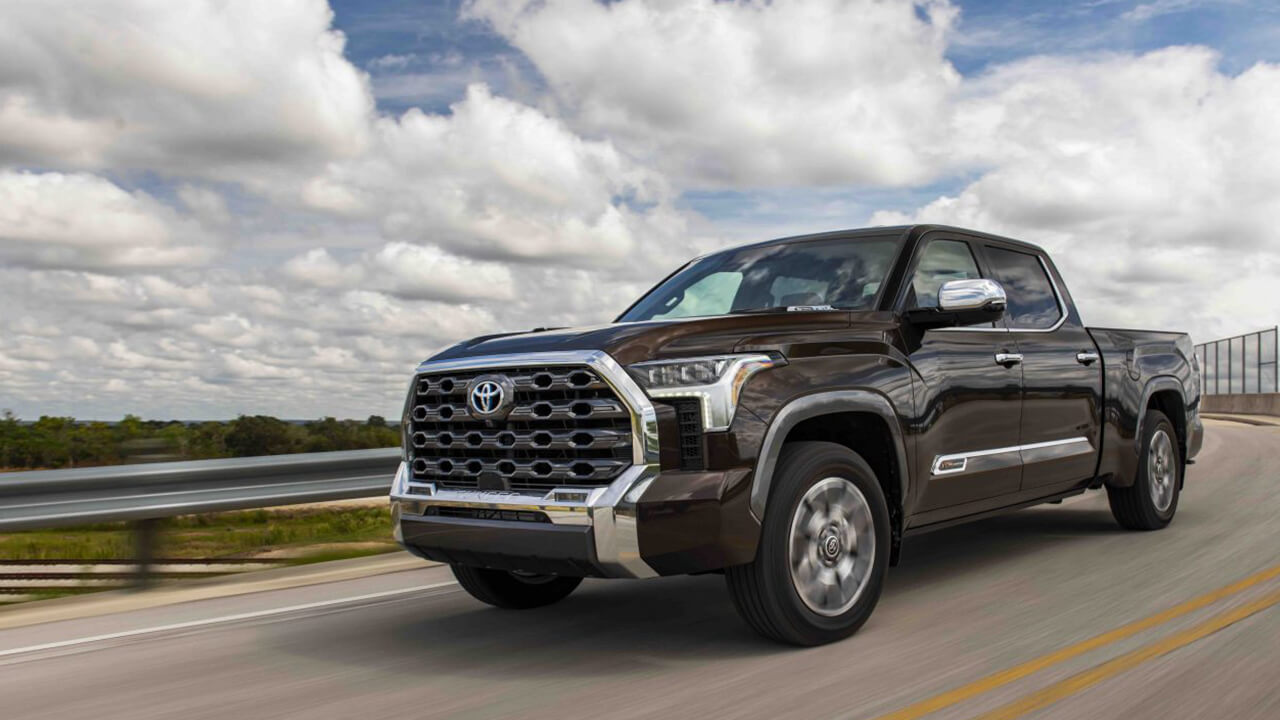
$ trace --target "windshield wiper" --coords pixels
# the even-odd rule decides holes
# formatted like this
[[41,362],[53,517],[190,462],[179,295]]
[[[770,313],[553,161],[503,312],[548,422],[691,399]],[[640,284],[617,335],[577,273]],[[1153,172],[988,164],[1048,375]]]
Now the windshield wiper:
[[820,312],[839,311],[840,309],[832,306],[823,304],[825,305],[807,305],[775,306],[751,308],[733,311],[731,314],[758,314],[773,313],[796,312]]

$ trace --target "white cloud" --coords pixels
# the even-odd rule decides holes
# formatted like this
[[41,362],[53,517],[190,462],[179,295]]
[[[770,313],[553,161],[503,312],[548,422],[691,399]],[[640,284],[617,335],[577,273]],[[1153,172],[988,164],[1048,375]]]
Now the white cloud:
[[367,136],[372,101],[363,75],[343,57],[345,37],[329,28],[333,13],[323,0],[294,0],[169,3],[116,0],[86,4],[70,0],[6,3],[0,31],[0,161],[36,162],[51,156],[78,166],[161,169],[184,176],[221,176],[243,181],[245,169],[322,161],[359,152]]
[[[1218,295],[1225,285],[1264,285],[1259,259],[1280,255],[1280,239],[1272,231],[1280,180],[1280,67],[1260,64],[1233,78],[1218,71],[1216,54],[1202,48],[1173,48],[1138,56],[1116,55],[1098,59],[1034,58],[999,68],[975,82],[959,112],[966,122],[965,146],[991,167],[957,194],[939,198],[911,213],[877,213],[872,222],[944,222],[993,231],[1040,242],[1053,250],[1089,320],[1194,329],[1203,336],[1237,330],[1242,319],[1219,315]],[[1280,302],[1264,292],[1251,303],[1248,311],[1262,324],[1280,314]]]
[[[670,210],[663,205],[669,194],[661,177],[631,162],[607,142],[585,140],[540,110],[493,95],[484,85],[473,85],[447,116],[428,114],[414,108],[398,118],[382,118],[375,123],[373,147],[358,159],[330,165],[328,171],[308,184],[306,199],[317,209],[377,219],[383,235],[394,239],[436,245],[477,257],[550,259],[580,265],[615,265],[635,248],[635,232]],[[658,206],[636,211],[620,198]]]
[[850,183],[902,185],[935,178],[948,168],[947,155],[936,152],[947,131],[948,100],[962,80],[943,56],[955,9],[947,2],[880,2],[876,0],[807,0],[803,2],[740,2],[636,0],[605,4],[584,0],[470,0],[463,13],[487,22],[530,58],[579,127],[608,136],[667,171],[692,183],[735,186]]
[[142,192],[127,192],[101,177],[85,174],[40,173],[0,170],[0,258],[12,263],[48,267],[126,267],[139,268],[199,264],[211,258],[212,247],[179,243],[203,239],[198,237],[178,237],[180,229],[194,236],[196,228],[184,224],[175,213]]
[[304,284],[327,289],[347,289],[374,288],[405,299],[463,300],[472,299],[508,300],[513,297],[513,275],[510,267],[500,263],[481,261],[453,255],[435,247],[417,245],[401,242],[390,242],[375,252],[367,252],[347,264],[341,263],[324,249],[314,249],[291,259],[283,266],[283,274]]

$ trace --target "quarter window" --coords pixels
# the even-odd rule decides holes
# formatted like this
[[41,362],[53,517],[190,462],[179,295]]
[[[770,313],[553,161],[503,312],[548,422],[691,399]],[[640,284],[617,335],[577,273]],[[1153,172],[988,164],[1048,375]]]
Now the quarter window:
[[1043,264],[1037,256],[1025,253],[988,246],[986,252],[995,278],[1004,286],[1008,298],[1007,321],[1010,329],[1047,329],[1053,327],[1062,317],[1062,311],[1051,281]]

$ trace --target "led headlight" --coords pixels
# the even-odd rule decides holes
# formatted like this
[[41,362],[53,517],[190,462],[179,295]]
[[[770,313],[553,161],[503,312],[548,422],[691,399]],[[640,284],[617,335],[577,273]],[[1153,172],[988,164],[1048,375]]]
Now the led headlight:
[[762,354],[737,354],[644,362],[631,365],[626,369],[651,398],[696,398],[701,401],[705,431],[726,431],[733,420],[741,391],[749,378],[759,371],[786,364],[782,357]]

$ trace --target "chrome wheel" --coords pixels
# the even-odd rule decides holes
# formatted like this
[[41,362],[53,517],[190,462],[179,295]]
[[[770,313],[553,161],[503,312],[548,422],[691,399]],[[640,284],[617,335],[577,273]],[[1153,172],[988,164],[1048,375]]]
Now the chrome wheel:
[[1152,503],[1158,512],[1163,513],[1169,511],[1176,489],[1176,457],[1172,439],[1164,429],[1158,429],[1152,437],[1147,458],[1147,473]]
[[792,520],[789,539],[790,574],[794,588],[805,605],[816,614],[832,617],[845,613],[856,603],[869,581],[875,554],[875,532],[871,507],[863,494],[849,479],[830,477],[817,482],[802,497]]

